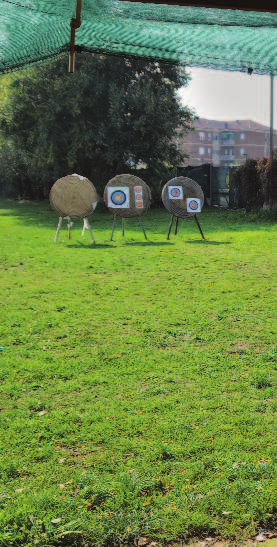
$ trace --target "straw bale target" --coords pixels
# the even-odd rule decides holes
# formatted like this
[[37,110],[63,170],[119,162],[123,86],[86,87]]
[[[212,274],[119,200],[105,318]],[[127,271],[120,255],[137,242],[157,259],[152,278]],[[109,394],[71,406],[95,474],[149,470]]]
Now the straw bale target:
[[147,184],[141,179],[133,175],[125,174],[118,175],[111,179],[107,184],[104,191],[104,201],[109,210],[114,214],[124,218],[139,217],[150,207],[151,197],[151,191]]
[[162,193],[162,200],[165,207],[170,213],[176,217],[183,218],[190,218],[200,211],[204,203],[204,195],[201,186],[193,180],[182,176],[180,177],[176,177],[167,182],[163,188]]
[[97,193],[93,184],[86,178],[76,174],[72,174],[64,177],[56,181],[50,192],[50,203],[59,216],[63,218],[68,217],[72,220],[76,220],[85,218],[93,213],[97,204]]
[[51,205],[58,214],[59,216],[59,221],[55,237],[55,241],[57,243],[62,223],[63,218],[68,219],[68,236],[70,239],[70,230],[74,220],[84,219],[84,225],[82,235],[84,235],[85,229],[88,229],[92,242],[95,243],[94,237],[90,226],[87,217],[94,212],[97,205],[97,193],[93,184],[85,177],[76,174],[72,174],[57,180],[51,189],[49,198]]

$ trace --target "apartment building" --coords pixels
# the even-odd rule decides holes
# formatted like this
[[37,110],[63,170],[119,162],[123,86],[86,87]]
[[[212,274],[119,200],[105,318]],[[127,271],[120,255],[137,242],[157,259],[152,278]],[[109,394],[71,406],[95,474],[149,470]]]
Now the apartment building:
[[[211,120],[203,118],[200,118],[194,122],[193,129],[184,137],[178,139],[179,149],[188,155],[187,163],[195,166],[207,163],[211,163],[215,166],[222,166],[227,167],[241,164],[245,162],[247,158],[253,158],[258,159],[264,156],[269,156],[270,152],[269,145],[270,139],[269,135],[270,131],[269,127],[263,125],[250,120],[222,121]],[[273,140],[273,147],[277,150],[277,131],[274,131]]]

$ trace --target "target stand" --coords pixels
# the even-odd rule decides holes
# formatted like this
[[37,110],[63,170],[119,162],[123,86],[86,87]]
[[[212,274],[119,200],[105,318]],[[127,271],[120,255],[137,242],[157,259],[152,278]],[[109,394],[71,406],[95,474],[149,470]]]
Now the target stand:
[[84,223],[83,226],[82,235],[83,237],[86,229],[89,231],[91,243],[95,243],[95,241],[92,230],[87,217],[94,212],[97,205],[97,193],[93,184],[86,178],[76,174],[74,174],[58,179],[51,189],[49,199],[50,197],[50,203],[59,216],[59,220],[54,240],[57,243],[63,219],[66,219],[68,223],[68,237],[70,240],[70,233],[74,221],[83,219]]
[[143,224],[141,216],[150,206],[151,198],[150,187],[141,179],[133,175],[125,174],[121,175],[118,175],[109,181],[104,190],[104,201],[109,210],[113,213],[113,220],[112,231],[110,240],[112,241],[117,222],[118,217],[122,217],[122,236],[124,237],[127,218],[137,217],[141,229],[147,241],[147,236]]
[[162,191],[162,200],[165,207],[171,214],[171,218],[166,239],[169,240],[174,220],[175,218],[175,235],[177,235],[178,231],[179,218],[188,219],[193,216],[202,238],[205,239],[201,226],[197,217],[197,213],[200,212],[204,202],[204,195],[201,186],[193,180],[186,177],[176,177],[167,182]]

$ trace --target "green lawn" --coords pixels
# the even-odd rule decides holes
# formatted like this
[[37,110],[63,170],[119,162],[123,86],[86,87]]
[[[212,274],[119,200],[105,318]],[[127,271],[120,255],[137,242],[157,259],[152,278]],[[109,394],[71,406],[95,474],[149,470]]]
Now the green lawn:
[[58,218],[48,204],[24,203],[2,200],[0,204],[1,254],[1,414],[1,546],[108,545],[134,541],[139,535],[160,543],[197,536],[219,536],[240,541],[257,533],[261,526],[273,526],[276,515],[276,485],[274,481],[274,457],[276,453],[276,350],[277,222],[265,215],[246,215],[244,211],[204,210],[199,217],[206,238],[203,242],[193,219],[181,222],[178,235],[165,240],[170,216],[164,209],[149,211],[143,218],[149,241],[145,239],[135,219],[128,220],[124,240],[118,227],[110,243],[112,220],[110,212],[97,210],[91,221],[97,245],[90,245],[88,232],[82,237],[82,222],[75,222],[69,241],[65,224],[56,245],[54,239]]

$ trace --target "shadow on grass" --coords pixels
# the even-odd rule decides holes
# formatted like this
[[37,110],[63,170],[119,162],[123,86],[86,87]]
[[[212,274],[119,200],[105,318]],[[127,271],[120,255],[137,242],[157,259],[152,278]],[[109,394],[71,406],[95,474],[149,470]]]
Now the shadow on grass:
[[228,245],[232,243],[233,242],[227,241],[226,242],[220,241],[214,241],[204,240],[200,239],[202,240],[185,240],[185,243],[194,244],[212,245]]
[[67,247],[68,248],[84,248],[94,250],[105,248],[113,248],[115,247],[111,244],[107,244],[95,243],[84,243],[80,242],[78,243],[71,244],[69,243],[63,245]]
[[125,242],[125,245],[134,246],[142,246],[146,247],[155,246],[162,246],[173,245],[175,244],[169,241],[157,242],[146,241],[142,242],[137,241],[139,242]]
[[117,243],[128,246],[135,246],[133,247],[140,246],[144,247],[163,246],[173,245],[175,244],[167,241],[161,242],[153,242],[149,241],[141,242],[140,241],[134,242],[129,242],[122,240],[116,242],[114,239],[112,243],[85,243],[81,242],[69,243],[68,242],[62,243],[63,246],[69,248],[84,248],[91,249],[95,250],[105,248],[116,248],[117,246],[113,244]]

